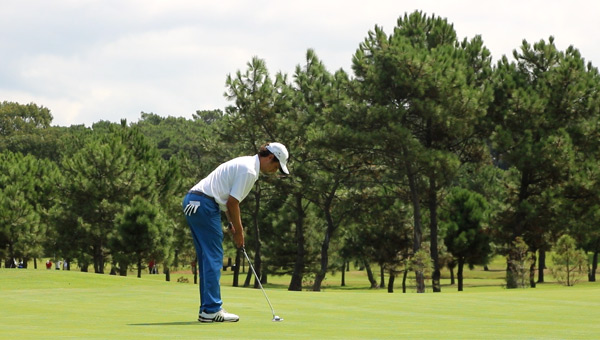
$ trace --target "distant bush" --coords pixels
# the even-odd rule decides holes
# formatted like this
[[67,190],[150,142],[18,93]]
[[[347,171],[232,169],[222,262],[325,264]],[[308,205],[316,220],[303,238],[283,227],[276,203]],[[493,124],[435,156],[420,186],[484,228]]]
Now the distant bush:
[[562,235],[553,248],[552,260],[554,265],[550,268],[551,272],[558,282],[568,286],[574,286],[587,271],[587,257],[584,251],[576,248],[575,240],[568,235]]

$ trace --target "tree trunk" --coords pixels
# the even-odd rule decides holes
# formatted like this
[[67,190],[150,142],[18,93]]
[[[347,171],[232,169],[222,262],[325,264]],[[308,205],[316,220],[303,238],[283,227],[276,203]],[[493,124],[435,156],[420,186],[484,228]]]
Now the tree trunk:
[[173,265],[176,270],[179,266],[178,259],[178,253],[179,253],[178,249],[175,249],[174,254],[174,260]]
[[35,257],[33,258],[34,262],[34,269],[37,269],[37,258]]
[[[422,233],[422,220],[420,210],[420,197],[417,182],[417,175],[413,172],[412,165],[408,159],[405,162],[406,171],[410,190],[410,196],[413,209],[414,222],[413,231],[413,253],[415,254],[421,249]],[[423,273],[415,272],[416,276],[416,281],[417,293],[424,293],[425,289],[424,278]],[[407,155],[408,153],[404,145],[404,154]]]
[[539,268],[538,273],[538,279],[537,283],[544,283],[544,271],[546,268],[546,253],[545,249],[540,249],[539,252],[539,258],[538,263],[539,261],[538,268]]
[[507,257],[506,281],[506,286],[509,290],[510,289],[518,288],[518,286],[516,270],[512,264],[513,258],[512,260],[513,253],[514,252],[510,251],[508,256]]
[[[437,209],[437,188],[435,176],[435,170],[431,170],[428,177],[429,181],[428,202],[429,206],[430,226],[430,255],[433,263],[432,284],[432,288],[433,292],[441,292],[440,278],[441,278],[439,259],[438,242],[438,232]],[[430,149],[433,148],[433,139],[434,135],[432,118],[428,118],[426,122],[426,147]]]
[[246,273],[246,265],[247,265],[245,256],[241,256],[241,250],[238,250],[238,253],[241,259],[242,266],[241,273]]
[[463,291],[463,273],[464,261],[463,259],[459,259],[458,264],[457,276],[458,284],[458,291]]
[[104,260],[102,252],[102,246],[100,245],[95,245],[93,248],[93,252],[94,272],[96,273],[103,274],[104,272]]
[[370,286],[371,289],[379,287],[375,278],[374,277],[370,264],[367,260],[363,259],[363,264],[364,262],[365,267],[371,287]]
[[249,287],[250,283],[251,280],[253,276],[252,271],[253,270],[249,269],[246,276],[243,287]]
[[441,274],[439,262],[438,239],[437,203],[437,191],[435,179],[430,175],[429,182],[429,200],[430,222],[430,253],[434,268],[433,267],[432,280],[432,288],[433,292],[441,292],[441,283],[440,285]]
[[380,288],[384,288],[385,286],[385,276],[384,265],[382,264],[380,264],[380,282],[379,286]]
[[599,251],[594,251],[591,268],[589,275],[589,282],[596,282],[596,273],[598,266],[598,257]]
[[164,268],[165,278],[165,279],[168,283],[170,280],[170,271],[168,267],[166,265]]
[[346,265],[346,261],[343,261],[343,263],[341,269],[341,286],[344,287],[346,286],[345,279]]
[[[512,241],[509,246],[509,253],[507,257],[506,287],[510,289],[519,288],[519,283],[520,279],[516,264],[520,259],[515,258],[516,256],[513,242]],[[520,207],[515,213],[515,218],[513,222],[513,241],[518,237],[522,236],[525,229],[524,221],[526,221],[526,216]],[[528,190],[529,182],[529,171],[523,170],[521,175],[517,206],[518,208],[529,196]]]
[[295,237],[297,247],[296,250],[296,258],[289,287],[288,288],[289,291],[301,291],[305,264],[305,253],[304,222],[305,215],[302,203],[302,198],[301,194],[296,194],[296,209],[297,215]]
[[128,266],[128,264],[126,263],[119,263],[119,268],[118,266],[119,271],[119,275],[122,276],[127,276]]
[[[198,284],[198,272],[197,259],[197,255],[195,255],[194,260],[192,263],[192,268],[191,268],[194,278],[194,284]],[[234,282],[235,280],[235,275],[234,277]]]
[[[258,250],[255,254],[253,261],[254,268],[259,279],[262,279],[263,275],[262,264],[260,250],[261,247],[257,247]],[[263,282],[259,282],[255,276],[254,281],[254,285],[252,286],[256,289],[257,289],[261,286],[258,284]]]
[[312,290],[315,291],[320,291],[322,282],[326,275],[328,268],[328,250],[330,242],[331,237],[335,229],[333,221],[330,210],[330,205],[328,204],[324,209],[327,222],[327,227],[324,239],[322,243],[321,250],[321,266],[315,277],[315,281]]
[[137,277],[140,278],[141,278],[142,266],[142,262],[141,258],[138,258],[137,269]]
[[403,293],[406,293],[406,281],[408,273],[408,271],[409,270],[405,269],[403,275],[402,285],[402,289]]
[[530,284],[531,288],[535,288],[536,287],[535,276],[535,271],[537,262],[536,251],[532,251],[531,259],[530,272]]
[[394,288],[395,274],[393,270],[390,270],[389,274],[388,287],[388,293],[393,293]]
[[5,267],[8,268],[14,268],[16,267],[15,264],[14,252],[12,243],[9,243],[8,248],[8,258],[5,262]]
[[421,271],[415,271],[415,276],[417,293],[424,293],[425,291],[425,280],[424,273]]

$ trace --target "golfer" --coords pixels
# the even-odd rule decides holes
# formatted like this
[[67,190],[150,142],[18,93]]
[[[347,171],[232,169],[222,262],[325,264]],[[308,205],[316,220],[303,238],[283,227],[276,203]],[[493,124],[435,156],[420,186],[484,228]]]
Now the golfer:
[[240,318],[234,314],[226,312],[222,307],[220,288],[221,269],[223,265],[223,230],[221,226],[221,211],[225,211],[235,244],[239,248],[244,247],[244,229],[242,224],[239,204],[248,194],[259,177],[259,173],[275,173],[278,169],[285,174],[289,174],[287,163],[289,154],[285,146],[279,143],[270,143],[261,146],[259,153],[253,156],[245,156],[236,158],[222,164],[193,187],[186,195],[183,201],[183,208],[193,239],[197,255],[200,281],[200,307],[198,321],[203,322],[237,322]]

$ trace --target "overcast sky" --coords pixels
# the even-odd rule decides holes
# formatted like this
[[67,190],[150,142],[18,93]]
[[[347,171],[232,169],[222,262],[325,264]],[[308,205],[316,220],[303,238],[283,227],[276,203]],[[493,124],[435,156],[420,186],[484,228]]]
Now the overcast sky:
[[596,66],[600,65],[599,1],[561,0],[532,1],[438,0],[361,0],[244,1],[228,0],[1,0],[0,8],[0,101],[35,103],[50,109],[54,118],[52,125],[92,124],[101,120],[117,122],[124,118],[131,122],[139,121],[141,112],[152,112],[162,116],[191,117],[196,110],[222,109],[231,104],[223,97],[226,76],[247,68],[246,64],[254,56],[264,59],[271,74],[281,71],[292,75],[296,65],[303,61],[307,49],[313,48],[331,72],[342,68],[351,74],[351,59],[359,44],[377,24],[390,34],[399,16],[418,10],[446,18],[453,24],[460,40],[480,34],[495,61],[505,54],[512,60],[512,51],[520,46],[523,38],[532,43],[554,35],[556,45],[562,50],[573,44],[585,58]]

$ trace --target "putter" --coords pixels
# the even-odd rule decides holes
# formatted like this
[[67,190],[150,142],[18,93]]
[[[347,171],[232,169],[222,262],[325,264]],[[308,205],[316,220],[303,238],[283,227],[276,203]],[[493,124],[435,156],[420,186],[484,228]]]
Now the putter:
[[258,283],[258,284],[262,291],[271,309],[273,317],[272,321],[276,322],[280,322],[284,320],[284,319],[276,315],[275,314],[274,310],[270,301],[266,294],[266,293],[254,268],[245,250],[245,247],[241,248],[245,256],[254,275]]

